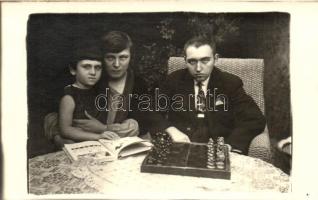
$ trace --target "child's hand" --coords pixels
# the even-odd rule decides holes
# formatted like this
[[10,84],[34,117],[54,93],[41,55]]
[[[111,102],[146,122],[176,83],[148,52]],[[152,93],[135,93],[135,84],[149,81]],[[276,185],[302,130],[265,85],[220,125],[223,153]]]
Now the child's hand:
[[102,139],[115,140],[120,138],[117,134],[111,131],[106,131],[100,134],[101,138]]

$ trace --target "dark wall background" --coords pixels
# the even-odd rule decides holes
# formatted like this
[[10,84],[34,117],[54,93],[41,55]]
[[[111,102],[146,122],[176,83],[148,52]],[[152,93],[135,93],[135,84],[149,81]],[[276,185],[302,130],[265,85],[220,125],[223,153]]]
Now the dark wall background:
[[72,82],[67,66],[74,44],[82,39],[97,38],[110,30],[121,30],[126,32],[131,36],[135,46],[134,65],[134,70],[145,79],[150,89],[154,88],[158,82],[164,78],[167,68],[167,59],[171,56],[181,55],[184,42],[192,35],[202,31],[216,36],[218,43],[217,51],[223,57],[248,58],[264,58],[265,62],[264,87],[266,105],[266,116],[271,137],[276,138],[282,138],[291,134],[290,96],[289,73],[289,27],[290,15],[285,13],[213,13],[209,14],[195,13],[147,13],[141,14],[131,13],[123,14],[37,14],[31,15],[28,22],[27,49],[27,58],[28,62],[27,71],[28,107],[29,114],[28,131],[28,156],[33,156],[50,152],[55,150],[53,145],[44,138],[43,123],[44,116],[48,113],[57,110],[59,100],[62,94],[64,86]]

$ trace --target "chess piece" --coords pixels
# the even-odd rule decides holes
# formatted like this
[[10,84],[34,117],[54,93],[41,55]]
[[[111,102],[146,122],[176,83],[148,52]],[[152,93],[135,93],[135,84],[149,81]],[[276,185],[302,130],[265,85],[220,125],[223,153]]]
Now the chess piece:
[[221,161],[224,162],[225,160],[225,156],[224,152],[220,152],[222,151],[218,152],[217,151],[216,158],[217,156],[217,161]]
[[224,162],[220,161],[217,161],[216,164],[216,168],[220,169],[224,169]]
[[221,146],[223,146],[225,144],[224,139],[224,137],[218,137],[217,140],[217,144]]
[[215,169],[216,168],[214,164],[210,165],[209,163],[207,166],[207,168],[211,169]]
[[170,152],[170,147],[172,143],[172,140],[170,136],[165,132],[157,132],[153,138],[152,142],[154,145],[153,149],[154,149],[153,153],[152,153],[155,160],[156,164],[161,165],[167,160],[167,156]]
[[215,168],[215,163],[214,156],[212,156],[208,155],[207,164],[207,168],[211,168],[209,169],[214,168]]
[[210,138],[207,146],[208,149],[207,154],[207,163],[206,167],[210,169],[214,169],[215,167],[215,159],[214,146],[213,142],[214,143],[212,138]]

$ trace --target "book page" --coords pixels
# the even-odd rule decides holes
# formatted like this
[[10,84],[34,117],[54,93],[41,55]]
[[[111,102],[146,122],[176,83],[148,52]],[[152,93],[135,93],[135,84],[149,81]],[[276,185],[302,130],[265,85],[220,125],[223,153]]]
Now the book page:
[[152,144],[146,141],[144,142],[136,143],[123,147],[119,153],[118,158],[120,158],[136,154],[144,152],[150,150],[152,148]]
[[138,143],[142,144],[142,146],[144,146],[151,147],[152,145],[151,143],[142,139],[138,137],[126,137],[116,140],[109,140],[103,139],[99,140],[101,144],[102,144],[108,149],[111,151],[116,153],[116,155],[120,155],[119,154],[125,147]]
[[85,158],[102,159],[109,158],[110,160],[113,156],[100,142],[94,141],[86,141],[88,142],[83,142],[71,144],[65,144],[65,150],[70,154],[73,159],[73,160],[77,160],[81,158]]

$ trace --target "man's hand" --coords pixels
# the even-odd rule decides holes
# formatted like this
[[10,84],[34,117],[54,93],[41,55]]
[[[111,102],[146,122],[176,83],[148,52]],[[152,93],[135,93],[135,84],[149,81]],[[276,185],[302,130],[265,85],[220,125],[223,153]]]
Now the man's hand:
[[93,117],[91,116],[85,111],[85,115],[90,119],[74,119],[73,122],[73,126],[76,127],[81,128],[86,131],[97,133],[103,133],[101,132],[105,131],[106,127],[105,125]]
[[111,131],[106,131],[102,133],[101,132],[101,137],[102,139],[115,140],[120,138],[117,134]]
[[180,143],[190,143],[190,140],[188,136],[176,128],[174,127],[170,127],[165,130],[168,133],[172,139],[173,142]]

